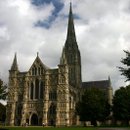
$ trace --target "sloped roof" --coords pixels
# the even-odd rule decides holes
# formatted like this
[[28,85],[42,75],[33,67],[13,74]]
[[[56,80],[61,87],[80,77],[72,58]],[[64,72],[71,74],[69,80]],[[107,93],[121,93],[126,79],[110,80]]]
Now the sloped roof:
[[110,80],[103,80],[99,81],[92,81],[86,82],[82,82],[82,87],[83,89],[88,88],[92,88],[93,87],[103,89],[108,89],[106,88],[110,87]]
[[48,67],[44,64],[43,63],[39,57],[37,54],[37,56],[29,70],[33,67],[34,64],[38,62],[40,64],[41,64],[42,67],[46,70],[48,70],[50,68]]

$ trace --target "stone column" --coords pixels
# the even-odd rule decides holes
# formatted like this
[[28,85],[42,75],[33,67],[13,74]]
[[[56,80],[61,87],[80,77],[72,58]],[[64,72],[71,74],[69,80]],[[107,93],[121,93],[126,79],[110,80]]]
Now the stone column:
[[[61,115],[61,122],[59,122],[59,125],[63,125],[68,126],[70,125],[69,112],[69,81],[68,66],[66,65],[59,65],[59,69],[58,72],[59,70],[58,81],[58,87],[59,91],[61,89],[62,94],[60,98],[59,96],[59,102],[58,100],[59,104],[61,101],[61,105],[64,105],[60,107],[62,108],[61,109],[60,112],[63,112],[59,114]],[[58,119],[58,115],[57,113],[57,117]]]
[[44,100],[44,104],[43,113],[43,121],[42,122],[46,124],[48,124],[47,116],[48,108],[48,100]]
[[59,103],[57,98],[57,102],[56,113],[56,126],[59,126],[60,124],[60,109],[59,111],[60,108]]
[[108,90],[108,102],[111,106],[112,104],[113,96],[113,92],[112,87],[109,87]]
[[[16,108],[16,103],[18,99],[17,98],[17,85],[16,81],[14,85],[16,86],[10,89],[10,95],[9,99],[10,97],[9,101],[10,99],[9,104],[12,106],[8,108],[11,110],[8,110],[10,114],[10,118],[8,122],[8,123],[10,126],[14,126],[15,124]],[[7,116],[8,116],[8,115],[7,114]]]
[[11,111],[10,115],[11,113],[10,118],[9,125],[12,126],[16,125],[15,124],[15,117],[16,107],[16,103],[12,103],[11,106],[12,111]]
[[17,79],[16,74],[15,76],[13,72],[12,74],[10,74],[9,78],[9,82],[8,87],[9,85],[8,94],[8,100],[7,98],[8,102],[7,101],[8,106],[6,112],[7,119],[6,120],[6,124],[12,126],[16,125],[15,124],[16,109],[16,103],[18,99],[17,96],[18,98],[17,92],[18,94],[17,89],[17,85],[18,87],[17,83]]
[[69,79],[68,68],[66,65],[64,69],[65,69],[65,74],[64,72],[65,78],[65,97],[66,109],[66,113],[65,111],[66,115],[66,119],[65,120],[66,126],[69,126],[70,124],[69,110]]
[[[66,104],[65,117],[65,122],[66,124],[64,125],[69,126],[70,125],[69,112],[69,90],[70,89],[66,88],[65,100]],[[67,87],[67,86],[66,85],[66,87]]]
[[43,118],[42,122],[46,124],[48,124],[48,120],[47,118],[48,114],[47,116],[48,111],[48,107],[49,93],[49,89],[48,91],[49,87],[49,81],[50,83],[49,78],[49,74],[50,73],[46,72],[45,81],[45,89],[44,93],[45,97],[44,95],[43,105],[44,103],[43,108]]
[[29,87],[27,83],[28,83],[26,79],[24,86],[24,91],[23,95],[24,93],[23,101],[23,105],[22,114],[21,125],[25,124],[26,122],[27,106],[28,96],[29,91]]

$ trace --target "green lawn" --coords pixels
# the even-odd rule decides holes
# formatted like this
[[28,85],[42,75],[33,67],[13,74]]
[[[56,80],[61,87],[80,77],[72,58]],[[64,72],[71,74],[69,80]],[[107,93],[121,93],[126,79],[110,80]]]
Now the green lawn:
[[[106,128],[104,127],[96,127],[98,128],[94,127],[1,127],[0,125],[0,130],[102,130]],[[120,127],[117,128],[117,126],[115,130],[130,130],[130,127],[124,127],[126,128]],[[108,129],[110,130],[111,127],[110,127],[105,130],[109,130]]]
[[96,128],[92,128],[80,127],[58,127],[60,128],[56,127],[57,128],[51,127],[3,127],[1,128],[0,126],[0,130],[96,130]]

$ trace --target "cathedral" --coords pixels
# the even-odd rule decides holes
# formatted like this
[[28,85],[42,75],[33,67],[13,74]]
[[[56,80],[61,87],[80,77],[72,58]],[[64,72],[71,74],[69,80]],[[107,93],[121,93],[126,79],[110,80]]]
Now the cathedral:
[[78,118],[75,111],[75,107],[80,98],[81,92],[85,91],[85,89],[92,87],[97,87],[105,91],[108,98],[108,102],[111,103],[112,101],[112,89],[110,79],[106,80],[98,81],[82,82],[81,71],[81,58],[80,53],[76,39],[73,17],[72,8],[71,3],[69,12],[68,21],[67,37],[63,48],[61,56],[60,61],[57,68],[52,69],[46,66],[42,61],[37,52],[37,55],[32,65],[28,71],[24,72],[20,72],[17,62],[17,55],[15,54],[13,62],[10,70],[9,71],[9,82],[7,106],[7,114],[6,125],[13,126],[18,126],[27,123],[34,126],[42,125],[44,122],[46,125],[65,126],[76,125],[79,123]]

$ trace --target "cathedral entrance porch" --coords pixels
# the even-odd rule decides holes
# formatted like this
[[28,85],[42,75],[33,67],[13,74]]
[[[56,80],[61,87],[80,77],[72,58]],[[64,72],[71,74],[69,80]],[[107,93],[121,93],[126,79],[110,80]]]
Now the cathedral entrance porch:
[[31,117],[31,125],[34,126],[38,126],[38,116],[35,114],[34,113]]
[[52,103],[50,106],[49,110],[48,111],[48,125],[51,126],[55,126],[56,122],[56,105]]
[[48,125],[51,126],[55,126],[55,119],[50,119]]

